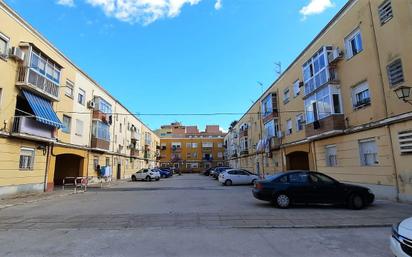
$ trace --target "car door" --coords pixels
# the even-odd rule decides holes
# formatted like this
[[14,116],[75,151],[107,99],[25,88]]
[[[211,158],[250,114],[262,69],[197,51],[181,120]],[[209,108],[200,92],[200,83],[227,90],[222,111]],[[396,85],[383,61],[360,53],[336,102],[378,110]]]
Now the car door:
[[286,193],[291,197],[293,202],[298,203],[307,203],[311,202],[311,198],[312,192],[311,185],[309,180],[309,176],[307,172],[296,172],[288,175],[288,186],[286,190]]
[[341,194],[339,184],[338,182],[327,176],[320,173],[310,173],[309,177],[312,185],[312,196],[315,203],[327,204],[340,203]]
[[241,184],[250,184],[251,182],[251,177],[249,173],[243,170],[239,170],[239,179]]

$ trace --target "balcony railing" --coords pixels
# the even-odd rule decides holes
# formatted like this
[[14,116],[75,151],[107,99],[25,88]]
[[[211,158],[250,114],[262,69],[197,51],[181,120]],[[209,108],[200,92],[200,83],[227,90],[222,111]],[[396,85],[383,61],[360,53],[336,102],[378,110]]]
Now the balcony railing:
[[345,122],[344,115],[342,114],[334,114],[320,120],[305,125],[305,130],[307,138],[308,137],[319,135],[326,132],[337,131],[341,131],[345,129]]
[[35,118],[31,117],[15,117],[14,120],[12,129],[12,133],[26,134],[28,135],[46,138],[49,139],[54,139],[54,128],[51,126],[42,123],[37,121]]
[[139,150],[137,149],[131,148],[130,153],[131,157],[139,157]]
[[240,138],[245,137],[249,136],[248,135],[248,130],[246,129],[244,130],[240,130],[239,132],[239,136]]
[[92,136],[91,139],[91,148],[95,149],[108,150],[110,149],[110,141],[108,141]]
[[270,150],[276,150],[280,149],[281,143],[281,142],[280,138],[276,137],[271,137],[270,140]]
[[59,85],[55,82],[42,75],[41,75],[32,69],[28,67],[20,66],[17,72],[17,85],[29,90],[42,93],[46,97],[50,100],[55,101],[59,101]]
[[249,153],[248,149],[243,149],[245,150],[241,150],[240,153],[241,156],[246,155],[250,154]]

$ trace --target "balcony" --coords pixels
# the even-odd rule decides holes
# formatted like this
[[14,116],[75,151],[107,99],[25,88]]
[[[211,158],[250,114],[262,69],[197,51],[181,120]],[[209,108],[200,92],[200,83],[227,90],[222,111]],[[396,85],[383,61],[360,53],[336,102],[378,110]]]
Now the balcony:
[[238,156],[237,152],[234,153],[229,157],[233,158],[237,158]]
[[315,136],[328,132],[340,131],[345,129],[345,122],[344,115],[342,114],[334,114],[322,119],[306,125],[305,128],[306,136],[309,137]]
[[110,141],[106,141],[106,140],[98,138],[94,136],[92,136],[91,139],[91,148],[95,149],[96,150],[109,150],[110,148]]
[[139,156],[139,150],[134,148],[131,148],[130,152],[130,156],[133,157],[134,157],[138,158]]
[[39,122],[35,119],[27,117],[15,117],[14,120],[13,124],[12,133],[15,134],[21,135],[25,134],[29,136],[34,136],[43,138],[51,140],[55,140],[54,133],[55,128],[52,126],[47,125],[43,123]]
[[262,115],[263,123],[266,123],[271,120],[278,117],[279,116],[278,112],[277,95],[276,93],[271,93],[264,98],[261,103],[262,107]]
[[271,151],[280,149],[281,143],[281,139],[277,137],[271,137],[270,140],[270,149]]
[[93,119],[101,121],[107,124],[111,124],[111,119],[110,115],[106,114],[107,113],[102,112],[99,110],[93,110],[93,114],[92,117]]
[[240,156],[248,155],[249,153],[248,149],[245,149],[240,151]]
[[17,71],[17,78],[16,85],[23,89],[30,90],[28,91],[36,92],[41,94],[49,100],[54,101],[59,101],[59,90],[60,88],[58,83],[49,79],[45,76],[40,74],[36,71],[30,67],[20,66]]
[[244,130],[240,130],[239,133],[239,137],[241,138],[249,136],[248,135],[248,130],[246,129]]
[[139,141],[140,139],[140,133],[139,133],[136,131],[132,131],[131,134],[131,140],[135,141]]

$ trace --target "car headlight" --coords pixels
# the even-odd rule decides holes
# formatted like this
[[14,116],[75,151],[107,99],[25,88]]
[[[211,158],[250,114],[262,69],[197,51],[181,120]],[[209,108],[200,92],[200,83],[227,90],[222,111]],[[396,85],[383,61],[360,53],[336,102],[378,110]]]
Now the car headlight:
[[370,194],[374,194],[373,193],[371,189],[368,189],[368,193]]
[[398,232],[399,226],[400,223],[397,223],[393,225],[392,228],[392,237],[396,239],[398,241],[400,240],[400,236]]

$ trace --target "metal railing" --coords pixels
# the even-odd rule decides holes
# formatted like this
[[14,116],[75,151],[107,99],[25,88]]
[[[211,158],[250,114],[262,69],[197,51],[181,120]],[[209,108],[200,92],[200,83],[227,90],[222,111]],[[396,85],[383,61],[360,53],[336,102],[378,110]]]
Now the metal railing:
[[66,177],[63,179],[63,183],[62,188],[64,191],[66,186],[71,186],[74,188],[74,192],[77,193],[78,189],[79,189],[84,192],[88,191],[87,190],[88,182],[88,177]]
[[59,97],[59,85],[45,76],[40,74],[29,67],[21,66],[19,66],[17,72],[17,83],[26,85],[34,87],[38,89],[45,94],[57,100]]

